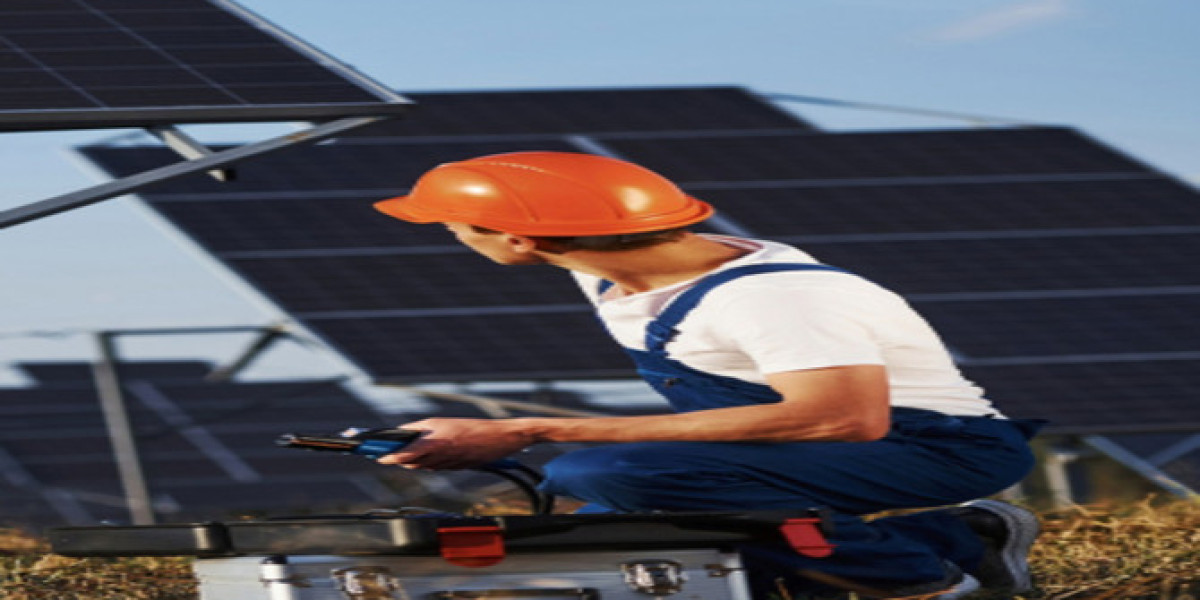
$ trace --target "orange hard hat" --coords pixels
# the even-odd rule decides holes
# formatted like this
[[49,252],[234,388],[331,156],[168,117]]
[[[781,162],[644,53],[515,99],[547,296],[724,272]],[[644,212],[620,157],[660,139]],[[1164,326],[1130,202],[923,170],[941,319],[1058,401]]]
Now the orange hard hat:
[[710,205],[687,195],[672,182],[648,169],[621,160],[580,153],[537,151],[491,155],[440,165],[422,175],[408,195],[376,202],[375,208],[391,216],[416,223],[457,222],[519,235],[540,236],[584,236],[647,232],[686,226],[706,219],[714,212]]

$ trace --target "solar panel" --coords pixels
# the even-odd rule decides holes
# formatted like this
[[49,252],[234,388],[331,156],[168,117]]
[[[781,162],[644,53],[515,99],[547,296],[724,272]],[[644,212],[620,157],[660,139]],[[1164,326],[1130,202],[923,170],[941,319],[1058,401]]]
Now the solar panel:
[[964,237],[992,232],[997,234],[1053,236],[1056,232],[1105,234],[1104,229],[1126,231],[1130,228],[1167,228],[1200,224],[1200,206],[1193,202],[1195,191],[1175,181],[1140,170],[1125,177],[1060,179],[1049,181],[1027,176],[1024,181],[998,181],[984,177],[911,182],[893,178],[856,181],[784,181],[768,186],[764,183],[688,185],[688,191],[714,204],[723,214],[760,235],[814,243],[833,236],[849,241],[849,235],[864,234],[871,240]]
[[1145,166],[1098,144],[1069,129],[1045,127],[1012,129],[952,130],[815,134],[791,131],[758,132],[749,136],[735,133],[686,135],[672,138],[648,136],[610,136],[601,138],[608,149],[630,160],[650,167],[675,181],[693,185],[704,182],[754,182],[842,180],[846,185],[862,180],[889,178],[910,181],[917,178],[994,177],[1014,176],[1026,181],[1065,175],[1147,173]]
[[1090,357],[1100,359],[1107,355],[1141,356],[1145,359],[1169,358],[1181,353],[1197,353],[1196,341],[1200,330],[1200,289],[1194,288],[1155,295],[1151,289],[1143,293],[1100,290],[1082,297],[1056,298],[1022,298],[917,302],[918,306],[956,349],[967,357],[966,364],[1018,357],[1048,362],[1065,357]]
[[469,382],[485,380],[550,380],[627,377],[633,374],[629,358],[615,346],[585,305],[580,304],[557,311],[544,310],[498,311],[474,310],[465,315],[432,316],[425,314],[402,316],[348,315],[344,318],[310,317],[303,320],[380,382]]
[[497,306],[550,308],[567,304],[578,306],[577,289],[573,282],[551,267],[535,267],[508,274],[502,269],[481,269],[479,257],[458,247],[450,247],[443,253],[394,255],[228,259],[229,264],[247,279],[261,283],[263,291],[285,303],[301,318],[317,317],[325,313],[336,315],[356,311],[381,311],[383,315],[421,312],[431,315],[443,314],[464,308]]
[[1195,401],[1194,391],[1200,383],[1200,359],[1170,361],[1112,360],[1097,360],[1090,362],[1062,363],[1050,362],[966,367],[965,373],[975,379],[988,382],[989,388],[996,397],[1003,398],[1005,411],[1014,417],[1051,419],[1057,431],[1083,433],[1116,433],[1152,430],[1181,431],[1200,429],[1200,404]]
[[1200,255],[1200,237],[1193,233],[1116,233],[1100,232],[1090,235],[1045,234],[1038,236],[1024,230],[1017,234],[939,239],[866,239],[855,241],[809,241],[803,236],[783,236],[782,240],[796,243],[823,261],[856,271],[915,300],[990,298],[996,299],[1098,293],[1108,290],[1118,293],[1131,293],[1131,289],[1141,289],[1143,293],[1174,293],[1200,287],[1200,270],[1190,268],[1194,256]]
[[[17,369],[35,380],[39,386],[65,385],[70,386],[91,386],[94,382],[93,365],[82,363],[38,362],[40,363],[21,363],[16,365]],[[188,379],[199,380],[211,372],[213,365],[202,361],[140,361],[120,364],[122,376],[138,379]]]
[[[199,177],[158,185],[147,197],[161,198],[163,212],[185,226],[187,233],[217,252],[262,250],[368,248],[401,245],[446,245],[453,238],[430,227],[410,226],[382,217],[369,208],[371,203],[385,197],[402,194],[417,176],[438,164],[468,156],[526,149],[565,151],[579,149],[561,138],[548,137],[522,144],[499,141],[465,141],[430,144],[401,140],[396,141],[354,140],[292,149],[288,152],[262,157],[240,172],[237,181],[224,183]],[[170,163],[171,152],[160,148],[92,147],[82,149],[83,154],[116,178]]]
[[[972,370],[1002,408],[1020,416],[1063,418],[1060,428],[1127,424],[1138,395],[1117,384],[1091,420],[1077,418],[1075,394],[1056,399],[1049,388],[1005,381],[1022,373],[1057,379],[1044,385],[1072,387],[1109,365],[1137,362],[1140,375],[1125,367],[1112,371],[1143,382],[1161,369],[1163,396],[1182,398],[1188,389],[1176,371],[1193,355],[1200,282],[1188,259],[1197,254],[1200,208],[1197,192],[1072,129],[1050,127],[849,133],[820,133],[801,121],[774,130],[759,117],[698,124],[664,115],[660,130],[642,110],[664,110],[662,97],[641,105],[633,90],[607,90],[603,102],[623,106],[620,114],[583,118],[576,107],[590,104],[583,98],[515,92],[500,102],[530,103],[507,119],[483,109],[495,93],[430,95],[425,105],[443,102],[424,123],[417,117],[358,137],[321,147],[324,154],[282,156],[242,192],[201,181],[178,182],[143,196],[147,203],[380,382],[588,378],[630,375],[629,366],[560,273],[498,267],[452,245],[443,232],[384,219],[373,222],[368,202],[401,191],[423,170],[422,159],[453,160],[496,151],[563,148],[617,155],[656,169],[717,206],[724,219],[715,230],[793,242],[827,262],[849,268],[902,293],[937,326],[967,368]],[[149,148],[87,148],[90,158],[116,173],[154,154]],[[341,160],[352,162],[338,177],[318,181],[304,170]],[[762,100],[743,94],[746,114],[763,115]],[[394,182],[379,175],[399,164]]]
[[[287,431],[327,432],[331,427],[348,426],[383,427],[415,416],[383,417],[333,381],[265,381],[216,384],[202,381],[213,366],[200,361],[121,363],[126,404],[151,496],[160,503],[159,512],[175,519],[209,519],[242,511],[277,514],[352,508],[367,509],[400,502],[386,480],[398,473],[356,457],[299,452],[274,447],[274,438]],[[128,519],[119,477],[88,363],[30,363],[17,366],[38,379],[37,387],[0,389],[0,493],[6,494],[2,520],[27,525]],[[396,486],[396,490],[412,484],[411,480]]]
[[104,127],[145,127],[183,123],[304,120],[359,115],[397,114],[406,109],[407,102],[293,38],[228,0],[173,0],[167,3],[144,0],[7,0],[0,4],[0,130],[78,129]]
[[[161,213],[254,286],[371,373],[389,381],[471,380],[483,373],[498,379],[627,375],[630,361],[613,347],[568,278],[553,269],[535,269],[507,272],[468,252],[442,229],[405,224],[376,214],[368,205],[384,197],[401,194],[421,173],[438,164],[471,156],[519,150],[585,151],[587,142],[573,132],[675,131],[704,124],[706,130],[745,131],[784,126],[796,131],[811,131],[806,123],[738,88],[655,88],[627,90],[574,90],[464,94],[413,94],[430,118],[411,125],[382,124],[339,142],[302,148],[258,160],[234,182],[223,184],[196,178],[165,184],[146,196]],[[147,148],[89,147],[81,152],[117,178],[170,161],[167,151]],[[476,336],[466,345],[450,343],[427,326],[428,321],[470,327]],[[464,347],[500,348],[501,356],[464,358]],[[504,307],[522,320],[470,314],[491,307]],[[360,318],[371,319],[370,327],[359,327]],[[477,132],[465,137],[455,135],[465,130]]]
[[414,119],[385,122],[355,131],[351,136],[399,137],[404,136],[438,137],[463,135],[472,137],[499,136],[510,138],[542,134],[577,135],[604,132],[718,131],[773,130],[782,129],[816,131],[813,127],[798,116],[762,100],[751,91],[736,86],[655,88],[527,90],[484,92],[405,92],[418,106]]

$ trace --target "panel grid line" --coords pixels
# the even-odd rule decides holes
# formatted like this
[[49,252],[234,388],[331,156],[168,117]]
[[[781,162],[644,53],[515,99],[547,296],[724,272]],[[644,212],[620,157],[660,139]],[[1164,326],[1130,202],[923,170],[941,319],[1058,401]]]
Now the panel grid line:
[[141,42],[152,51],[166,59],[185,71],[204,81],[239,104],[246,105],[251,104],[245,98],[235,93],[218,82],[198,71],[192,66],[183,62],[146,38],[138,32],[113,19],[109,15],[93,6],[86,0],[75,0],[75,2],[93,14],[111,24],[118,30]]
[[591,312],[595,309],[589,304],[546,304],[540,305],[493,306],[481,306],[405,309],[367,310],[351,310],[308,312],[295,312],[295,316],[303,320],[333,320],[356,319],[446,317],[512,314],[529,314]]
[[1053,238],[1164,235],[1162,236],[1200,234],[1200,226],[1148,226],[1141,227],[1049,229],[998,230],[980,231],[945,231],[910,233],[815,234],[809,234],[774,236],[773,239],[790,243],[865,243],[899,241],[1001,240],[1006,239],[1032,239]]
[[45,73],[59,81],[69,89],[79,94],[88,100],[94,103],[96,107],[105,107],[104,103],[86,90],[78,86],[72,81],[61,74],[56,70],[51,68],[43,61],[31,54],[23,48],[11,42],[11,40],[5,36],[0,35],[0,42],[4,42],[7,46],[26,59],[40,67],[40,71]]
[[458,246],[394,246],[343,248],[319,248],[214,252],[217,257],[234,260],[275,259],[283,258],[383,256],[470,254],[471,250]]
[[931,184],[946,185],[988,185],[1000,183],[1058,183],[1096,181],[1151,180],[1162,179],[1159,175],[1140,172],[1108,172],[1103,173],[1022,174],[992,175],[896,177],[876,177],[845,179],[823,179],[819,178],[805,179],[737,181],[686,181],[679,184],[685,189],[706,190],[835,187],[890,186],[927,185]]
[[987,292],[954,292],[905,294],[905,298],[913,302],[931,303],[936,302],[958,302],[1008,300],[1025,300],[1120,297],[1187,296],[1200,295],[1200,286],[1173,286],[1151,287],[1124,287],[1085,289],[995,291]]

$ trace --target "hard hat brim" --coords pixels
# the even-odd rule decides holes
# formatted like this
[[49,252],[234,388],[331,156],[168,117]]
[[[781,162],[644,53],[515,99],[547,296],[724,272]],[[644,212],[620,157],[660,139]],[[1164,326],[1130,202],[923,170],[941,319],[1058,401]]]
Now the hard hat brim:
[[415,223],[425,224],[438,222],[440,220],[429,215],[423,215],[418,211],[413,211],[404,201],[410,196],[399,196],[375,202],[373,206],[376,210],[394,218]]
[[[449,215],[443,212],[423,211],[417,202],[406,202],[411,196],[400,196],[375,202],[373,206],[376,210],[399,220],[420,224],[451,222],[460,222],[518,235],[539,236],[583,236],[640,233],[684,227],[704,221],[714,214],[715,210],[709,203],[689,196],[691,203],[690,210],[685,213],[677,213],[665,218],[659,216],[651,223],[639,225],[635,222],[625,222],[616,227],[601,228],[584,226],[576,223],[546,223],[539,225],[527,223],[511,223],[489,219],[476,219],[466,216]],[[573,229],[569,234],[566,229]]]

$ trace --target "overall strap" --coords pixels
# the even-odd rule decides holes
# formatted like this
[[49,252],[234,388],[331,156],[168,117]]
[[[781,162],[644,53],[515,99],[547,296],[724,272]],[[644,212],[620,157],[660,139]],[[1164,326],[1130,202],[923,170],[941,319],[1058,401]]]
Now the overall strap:
[[652,352],[663,352],[665,345],[679,333],[675,328],[709,291],[720,285],[744,276],[766,273],[789,271],[829,271],[850,274],[847,270],[827,265],[807,263],[760,263],[731,268],[700,279],[695,285],[683,292],[672,301],[655,320],[647,325],[645,342],[648,350]]

